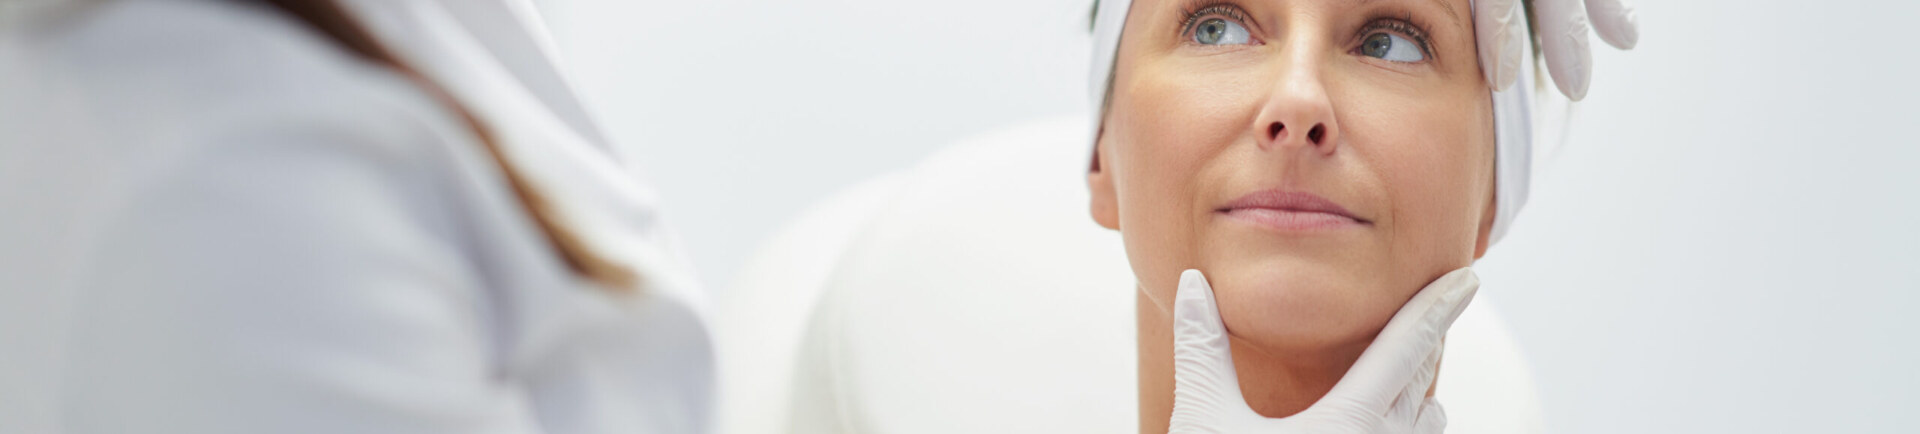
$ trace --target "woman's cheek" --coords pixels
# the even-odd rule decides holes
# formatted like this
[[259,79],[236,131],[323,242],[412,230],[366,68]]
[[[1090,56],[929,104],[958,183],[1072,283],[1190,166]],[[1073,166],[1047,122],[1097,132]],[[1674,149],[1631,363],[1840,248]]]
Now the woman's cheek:
[[1197,241],[1189,229],[1198,223],[1189,215],[1190,203],[1198,193],[1193,190],[1193,175],[1197,165],[1192,152],[1181,152],[1178,140],[1136,143],[1144,148],[1135,153],[1123,177],[1126,185],[1122,201],[1122,230],[1137,277],[1155,291],[1164,291],[1164,294],[1153,294],[1157,301],[1169,302],[1179,272],[1199,265],[1194,256]]
[[1379,125],[1368,129],[1376,146],[1365,151],[1380,169],[1387,193],[1399,219],[1395,221],[1393,259],[1398,275],[1407,280],[1402,284],[1416,289],[1424,286],[1424,279],[1470,264],[1478,227],[1477,223],[1486,193],[1476,190],[1488,188],[1489,179],[1480,171],[1490,171],[1491,149],[1491,143],[1475,134],[1474,117],[1461,115],[1462,111],[1409,100],[1404,107],[1393,111],[1394,126]]
[[1210,195],[1207,171],[1216,156],[1234,143],[1247,127],[1238,123],[1234,98],[1223,97],[1219,84],[1208,85],[1208,80],[1183,80],[1176,82],[1143,82],[1130,87],[1125,107],[1136,108],[1124,114],[1127,141],[1118,147],[1123,161],[1115,179],[1120,199],[1122,234],[1137,278],[1156,302],[1170,303],[1180,271],[1200,267],[1199,247],[1194,228],[1206,223],[1198,220]]
[[1138,281],[1156,303],[1170,307],[1178,271],[1173,268],[1186,261],[1180,246],[1186,243],[1172,228],[1176,223],[1171,218],[1174,204],[1171,199],[1178,196],[1182,180],[1171,174],[1180,165],[1166,158],[1178,158],[1177,140],[1170,138],[1175,120],[1167,118],[1173,111],[1163,110],[1165,102],[1157,92],[1136,91],[1130,94],[1132,100],[1121,106],[1130,109],[1120,118],[1125,118],[1124,142],[1116,143],[1117,159],[1115,178],[1120,216],[1120,227],[1130,264]]

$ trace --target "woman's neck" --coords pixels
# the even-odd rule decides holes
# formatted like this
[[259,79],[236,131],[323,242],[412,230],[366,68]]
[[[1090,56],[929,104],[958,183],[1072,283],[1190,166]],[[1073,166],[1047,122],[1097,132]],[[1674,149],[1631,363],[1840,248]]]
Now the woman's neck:
[[[1266,417],[1286,417],[1305,410],[1331,389],[1358,358],[1369,342],[1363,341],[1340,346],[1309,350],[1283,351],[1260,347],[1232,335],[1229,331],[1232,358],[1241,389],[1250,408]],[[1136,317],[1138,344],[1140,426],[1142,433],[1167,433],[1173,406],[1174,378],[1171,312],[1163,309],[1137,290]]]

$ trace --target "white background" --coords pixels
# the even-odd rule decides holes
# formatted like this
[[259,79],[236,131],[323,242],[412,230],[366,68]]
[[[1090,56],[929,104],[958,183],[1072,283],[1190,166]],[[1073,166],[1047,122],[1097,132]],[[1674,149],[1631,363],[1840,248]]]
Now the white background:
[[[1754,1],[1640,1],[1641,43],[1632,53],[1597,46],[1592,92],[1580,107],[1569,143],[1537,177],[1532,201],[1510,237],[1479,264],[1487,292],[1498,299],[1538,372],[1552,432],[1920,432],[1920,269],[1920,96],[1920,2]],[[669,214],[708,285],[718,292],[760,241],[809,204],[858,181],[908,165],[958,138],[1029,120],[1079,112],[1085,99],[1088,0],[990,0],[942,1],[820,0],[585,1],[546,4],[564,55],[613,137],[627,145],[663,194]]]

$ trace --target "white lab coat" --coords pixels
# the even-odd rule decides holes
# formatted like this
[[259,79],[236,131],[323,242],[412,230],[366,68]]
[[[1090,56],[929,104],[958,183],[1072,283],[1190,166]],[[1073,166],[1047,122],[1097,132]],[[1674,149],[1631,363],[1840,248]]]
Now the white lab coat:
[[130,1],[79,2],[0,20],[0,41],[0,433],[618,433],[705,432],[712,396],[712,353],[701,295],[657,216],[655,195],[631,173],[592,125],[551,61],[542,27],[528,4],[511,0],[343,0],[392,49],[445,86],[494,129],[504,150],[596,250],[635,269],[643,280],[638,293],[623,296],[595,287],[568,270],[519,205],[480,143],[448,110],[393,73],[355,58],[295,21],[241,1]]

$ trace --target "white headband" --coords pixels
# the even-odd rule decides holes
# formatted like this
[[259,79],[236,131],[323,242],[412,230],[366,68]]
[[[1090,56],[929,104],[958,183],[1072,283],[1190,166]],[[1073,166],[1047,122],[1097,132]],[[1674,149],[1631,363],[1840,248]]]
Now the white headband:
[[[1496,139],[1496,213],[1489,244],[1502,240],[1527,199],[1532,160],[1532,99],[1530,90],[1534,88],[1533,68],[1523,66],[1515,83],[1507,89],[1492,92]],[[1098,139],[1121,36],[1132,0],[1099,0],[1093,20],[1094,49],[1089,83],[1092,100],[1094,137]],[[1532,59],[1531,38],[1521,38],[1524,48],[1521,59]]]

